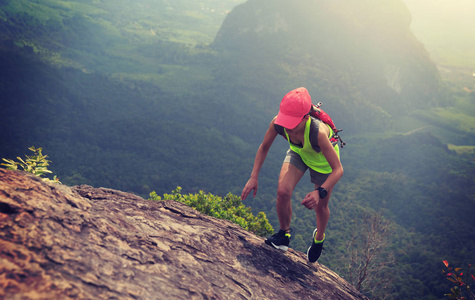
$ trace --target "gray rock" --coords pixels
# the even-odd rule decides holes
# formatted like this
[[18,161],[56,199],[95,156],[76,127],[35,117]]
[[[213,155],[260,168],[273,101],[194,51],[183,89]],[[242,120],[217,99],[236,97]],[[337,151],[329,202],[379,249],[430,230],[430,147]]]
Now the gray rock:
[[70,187],[59,184],[48,184],[27,173],[0,169],[0,299],[367,299],[348,283],[323,265],[307,263],[305,254],[292,250],[283,253],[264,244],[263,239],[230,222],[210,217],[175,201],[149,201],[132,194],[104,188],[94,188],[86,185]]

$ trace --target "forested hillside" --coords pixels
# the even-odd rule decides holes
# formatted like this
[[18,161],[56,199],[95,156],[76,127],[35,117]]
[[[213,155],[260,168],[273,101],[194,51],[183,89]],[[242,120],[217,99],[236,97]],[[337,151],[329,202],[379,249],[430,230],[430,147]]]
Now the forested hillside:
[[[382,3],[367,0],[354,4],[347,0],[325,2],[252,0],[248,1],[108,1],[71,1],[51,0],[40,2],[17,0],[0,2],[0,159],[26,155],[28,146],[42,147],[53,163],[50,168],[65,185],[87,184],[129,191],[145,197],[152,191],[162,194],[181,186],[184,192],[204,191],[219,195],[239,194],[250,173],[255,153],[284,93],[298,86],[307,86],[315,102],[322,101],[325,109],[344,130],[343,137],[348,145],[340,151],[345,174],[335,189],[330,205],[332,212],[322,262],[348,279],[348,243],[363,225],[364,216],[378,212],[392,229],[388,245],[380,258],[391,257],[395,259],[371,274],[366,291],[376,299],[381,291],[390,299],[441,299],[450,288],[440,271],[445,259],[461,266],[475,262],[474,186],[475,108],[475,82],[443,78],[422,45],[410,31],[411,18],[402,1],[394,0]],[[278,140],[271,150],[260,176],[258,196],[244,201],[256,211],[264,211],[274,227],[278,227],[275,205],[275,193],[278,174],[287,145],[284,140]],[[294,194],[293,239],[291,247],[305,252],[315,225],[315,215],[300,205],[300,201],[313,187],[305,176]],[[370,286],[383,277],[393,282],[388,288],[370,291]]]

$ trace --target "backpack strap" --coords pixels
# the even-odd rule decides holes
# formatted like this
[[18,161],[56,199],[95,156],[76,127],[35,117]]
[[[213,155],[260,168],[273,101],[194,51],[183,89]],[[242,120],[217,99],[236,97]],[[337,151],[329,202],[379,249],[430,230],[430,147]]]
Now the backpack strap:
[[314,151],[318,153],[322,151],[321,150],[318,144],[318,135],[320,126],[323,122],[317,119],[312,116],[311,119],[311,123],[309,135],[310,144],[311,144]]
[[285,138],[286,138],[285,134],[284,127],[280,125],[278,125],[274,123],[274,128],[277,132],[277,133]]

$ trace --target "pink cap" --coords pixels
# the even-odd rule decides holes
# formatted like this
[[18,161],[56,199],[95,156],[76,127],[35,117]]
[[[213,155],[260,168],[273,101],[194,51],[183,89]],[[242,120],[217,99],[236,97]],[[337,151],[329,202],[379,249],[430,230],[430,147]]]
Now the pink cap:
[[311,98],[309,93],[306,88],[300,87],[287,93],[283,98],[281,102],[279,112],[275,121],[275,124],[282,126],[286,128],[291,129],[295,128],[302,120],[304,116],[310,112],[311,108]]

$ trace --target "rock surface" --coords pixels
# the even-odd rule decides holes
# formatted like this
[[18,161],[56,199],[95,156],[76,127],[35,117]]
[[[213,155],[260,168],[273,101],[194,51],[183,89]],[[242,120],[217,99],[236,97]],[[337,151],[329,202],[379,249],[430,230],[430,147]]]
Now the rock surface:
[[263,239],[230,222],[206,216],[178,202],[172,201],[150,201],[131,194],[110,189],[81,186],[70,187],[58,184],[48,184],[33,176],[23,172],[0,169],[0,299],[366,299],[348,283],[323,265],[307,263],[305,254],[292,250],[283,253],[264,244]]

